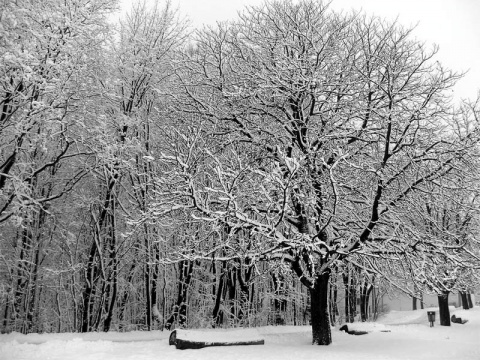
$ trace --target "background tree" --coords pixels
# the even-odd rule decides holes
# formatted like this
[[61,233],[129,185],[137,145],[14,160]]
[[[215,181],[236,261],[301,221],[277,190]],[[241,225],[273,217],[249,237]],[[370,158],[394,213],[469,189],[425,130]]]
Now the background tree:
[[49,297],[43,283],[45,266],[52,261],[46,257],[50,247],[56,246],[58,231],[52,215],[61,211],[61,201],[86,175],[85,169],[75,162],[86,155],[81,146],[82,119],[80,114],[85,98],[92,95],[87,79],[93,53],[97,52],[106,35],[105,15],[114,8],[114,1],[99,1],[94,4],[88,1],[62,2],[52,0],[39,3],[24,1],[7,1],[3,3],[0,15],[2,26],[0,30],[0,72],[0,222],[3,238],[2,247],[7,255],[10,279],[7,301],[4,306],[5,325],[10,324],[15,329],[22,332],[41,331],[39,320],[41,306]]

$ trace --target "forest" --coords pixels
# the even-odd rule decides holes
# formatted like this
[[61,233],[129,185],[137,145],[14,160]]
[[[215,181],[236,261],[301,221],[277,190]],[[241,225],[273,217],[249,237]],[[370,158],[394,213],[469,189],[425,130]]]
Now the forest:
[[449,326],[448,295],[459,292],[466,305],[480,283],[479,182],[480,97],[458,101],[451,96],[454,85],[464,74],[445,68],[436,58],[438,47],[416,41],[415,30],[363,13],[333,11],[325,1],[266,1],[262,6],[245,8],[234,20],[194,30],[170,2],[136,3],[120,22],[110,21],[119,4],[114,0],[3,0],[0,5],[0,331],[20,333],[117,331],[311,324],[313,344],[328,345],[332,342],[331,324],[374,319],[382,310],[377,300],[385,293],[402,292],[416,301],[424,294],[438,295],[441,324]]

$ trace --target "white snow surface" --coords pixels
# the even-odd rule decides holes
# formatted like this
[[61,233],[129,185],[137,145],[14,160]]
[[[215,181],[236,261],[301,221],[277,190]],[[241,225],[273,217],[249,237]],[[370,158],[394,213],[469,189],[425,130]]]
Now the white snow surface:
[[[150,332],[108,333],[90,333],[34,334],[24,335],[17,333],[0,335],[0,360],[58,360],[156,360],[165,359],[172,360],[243,359],[254,360],[258,359],[265,360],[299,359],[304,360],[357,360],[432,359],[480,360],[480,306],[469,310],[452,309],[451,313],[470,321],[464,325],[454,324],[450,327],[439,326],[438,318],[438,309],[429,309],[413,311],[393,311],[381,318],[375,323],[361,323],[347,324],[352,329],[369,331],[367,335],[357,336],[349,335],[338,330],[339,326],[332,330],[333,344],[329,346],[311,346],[311,327],[277,326],[263,327],[251,329],[202,331],[215,341],[240,338],[256,339],[259,337],[265,339],[265,345],[221,347],[211,347],[195,350],[178,350],[173,346],[168,345],[169,332],[154,331]],[[427,310],[436,310],[437,316],[435,326],[431,329],[427,320]]]

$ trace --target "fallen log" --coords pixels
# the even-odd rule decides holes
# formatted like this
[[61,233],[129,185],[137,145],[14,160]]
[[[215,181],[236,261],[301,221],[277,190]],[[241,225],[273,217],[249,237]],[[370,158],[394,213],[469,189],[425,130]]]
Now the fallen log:
[[347,325],[344,325],[338,329],[341,331],[343,331],[351,335],[364,335],[369,333],[367,331],[349,330]]
[[264,339],[262,339],[257,336],[243,332],[228,331],[224,334],[228,336],[228,339],[217,339],[222,336],[222,333],[217,331],[197,331],[176,329],[171,332],[169,339],[169,345],[175,345],[177,349],[183,350],[188,349],[199,349],[214,346],[234,346],[257,345],[264,345]]
[[451,322],[460,324],[464,324],[468,322],[469,321],[465,319],[465,320],[459,317],[457,317],[454,315],[452,315],[451,318]]

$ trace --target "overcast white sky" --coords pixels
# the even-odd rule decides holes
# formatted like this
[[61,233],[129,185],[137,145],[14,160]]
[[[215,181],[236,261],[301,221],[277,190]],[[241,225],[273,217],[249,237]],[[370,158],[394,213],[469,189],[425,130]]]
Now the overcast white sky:
[[[363,9],[367,14],[372,14],[392,20],[398,17],[398,22],[406,26],[419,24],[414,33],[417,38],[429,44],[437,43],[441,48],[437,58],[447,67],[457,71],[468,71],[464,79],[460,80],[455,90],[456,98],[474,98],[480,88],[480,0],[333,0],[331,7],[337,10]],[[191,21],[193,25],[199,27],[203,24],[213,24],[217,21],[221,21],[235,18],[237,12],[248,5],[260,5],[264,0],[172,0]],[[128,0],[121,0],[122,8],[127,8],[132,1]]]

